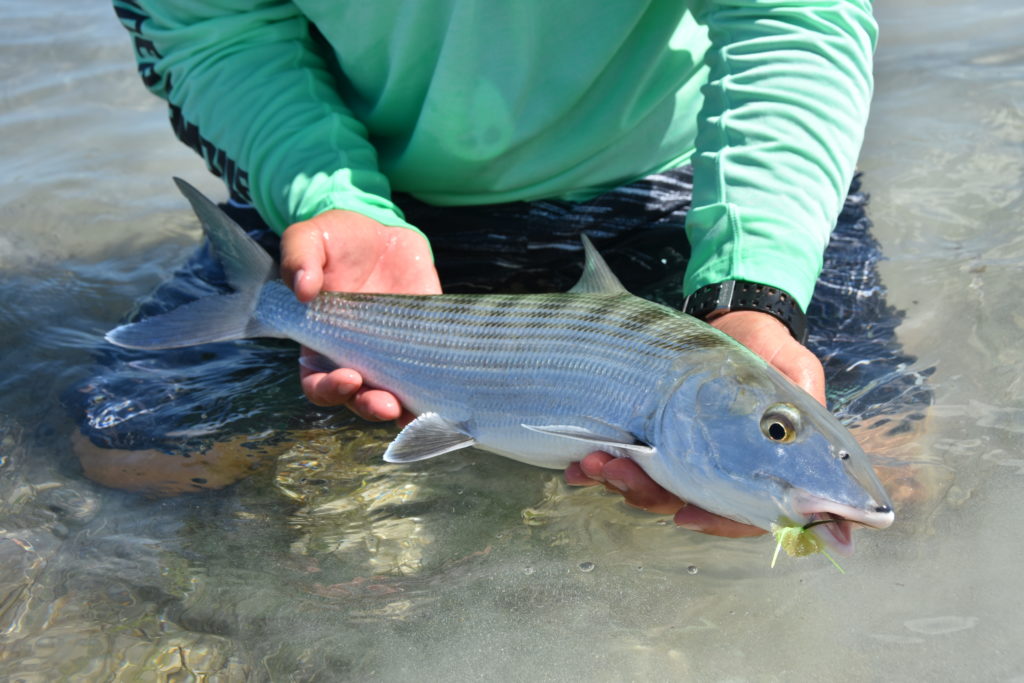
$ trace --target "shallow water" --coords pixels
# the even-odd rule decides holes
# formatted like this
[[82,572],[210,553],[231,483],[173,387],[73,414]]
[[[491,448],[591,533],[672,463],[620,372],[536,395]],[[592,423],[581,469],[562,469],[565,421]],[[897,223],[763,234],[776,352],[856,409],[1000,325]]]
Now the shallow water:
[[902,0],[877,6],[883,30],[873,117],[862,159],[876,233],[889,259],[881,267],[890,302],[908,312],[897,334],[920,369],[930,368],[934,405],[918,430],[900,440],[871,433],[871,449],[890,458],[901,505],[898,525],[882,533],[859,533],[859,549],[840,575],[818,556],[769,568],[769,540],[732,541],[694,536],[593,490],[568,490],[556,474],[478,453],[406,467],[382,466],[378,453],[393,432],[329,414],[278,446],[251,455],[262,469],[224,492],[155,500],[98,487],[83,478],[69,447],[72,426],[59,404],[60,392],[84,376],[98,337],[191,251],[198,230],[169,176],[186,176],[213,197],[224,193],[191,152],[172,139],[162,104],[145,93],[134,72],[128,42],[107,5],[54,0],[40,7],[0,0],[0,138],[3,142],[0,252],[0,677],[16,680],[198,679],[211,674],[223,680],[654,680],[685,677],[718,680],[1014,679],[1024,675],[1024,598],[1015,578],[1024,556],[1018,531],[1024,425],[1024,316],[1014,292],[1024,259],[1019,221],[1024,209],[1024,8],[1014,1],[967,2]]

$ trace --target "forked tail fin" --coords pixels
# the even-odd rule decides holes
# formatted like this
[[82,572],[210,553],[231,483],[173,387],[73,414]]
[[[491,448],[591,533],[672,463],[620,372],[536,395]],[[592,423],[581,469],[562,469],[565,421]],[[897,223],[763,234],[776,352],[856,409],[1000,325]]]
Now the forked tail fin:
[[272,258],[214,203],[185,181],[175,177],[176,184],[191,204],[235,293],[206,297],[179,307],[168,313],[117,327],[105,335],[110,343],[129,348],[148,349],[174,348],[260,336],[279,336],[253,319],[253,313],[258,303],[260,291],[266,282],[276,277],[276,267]]

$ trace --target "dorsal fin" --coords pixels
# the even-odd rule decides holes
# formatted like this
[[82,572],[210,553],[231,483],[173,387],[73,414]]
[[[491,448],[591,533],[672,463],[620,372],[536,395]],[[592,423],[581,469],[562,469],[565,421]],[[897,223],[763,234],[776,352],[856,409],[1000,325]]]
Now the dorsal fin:
[[585,262],[583,272],[579,280],[569,291],[570,293],[583,294],[612,294],[625,293],[626,290],[585,234],[580,234],[585,253]]

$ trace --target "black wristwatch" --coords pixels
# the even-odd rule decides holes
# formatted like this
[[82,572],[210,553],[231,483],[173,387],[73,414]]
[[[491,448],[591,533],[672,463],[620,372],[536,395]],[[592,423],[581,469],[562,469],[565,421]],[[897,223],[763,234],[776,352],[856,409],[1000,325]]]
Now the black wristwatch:
[[767,313],[775,317],[785,324],[794,338],[802,344],[806,344],[807,332],[807,323],[805,314],[790,294],[778,288],[742,280],[730,280],[702,287],[686,298],[682,311],[706,321],[711,314],[740,310],[751,310]]

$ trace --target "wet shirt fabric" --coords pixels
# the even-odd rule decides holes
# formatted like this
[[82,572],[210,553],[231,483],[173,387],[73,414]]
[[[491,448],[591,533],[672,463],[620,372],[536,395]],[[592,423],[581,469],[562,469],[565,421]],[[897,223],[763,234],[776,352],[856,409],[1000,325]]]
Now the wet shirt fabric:
[[[422,225],[434,244],[442,283],[446,292],[546,292],[567,290],[579,277],[583,259],[579,233],[587,233],[628,290],[677,309],[683,304],[680,283],[690,252],[682,227],[692,204],[693,172],[689,166],[651,175],[584,203],[559,200],[508,203],[479,207],[437,207],[399,193],[394,197],[405,213]],[[233,435],[245,434],[253,447],[285,438],[290,430],[315,427],[340,410],[317,410],[304,400],[297,378],[295,344],[276,340],[248,340],[186,349],[145,352],[109,347],[97,361],[93,377],[65,395],[84,433],[99,447],[131,449],[154,448],[185,458]],[[894,335],[903,313],[887,305],[876,267],[881,255],[865,212],[867,201],[858,177],[851,188],[825,256],[825,265],[809,312],[809,348],[824,361],[832,409],[867,422],[918,415],[932,397],[920,374],[907,369],[913,361],[904,354]],[[224,274],[206,244],[181,268],[138,307],[129,319],[135,320],[171,310],[193,299],[226,289]],[[276,256],[278,238],[255,211],[226,205],[224,209]]]
[[334,0],[188,0],[114,0],[118,15],[132,36],[142,78],[153,92],[169,101],[173,128],[227,183],[236,199],[253,204],[274,231],[336,207],[358,211],[385,224],[422,227],[391,195],[399,191],[433,206],[472,206],[547,199],[584,201],[648,175],[689,163],[694,165],[693,209],[685,226],[693,254],[685,280],[686,291],[727,279],[746,279],[781,288],[806,308],[861,145],[872,87],[871,64],[876,31],[869,0],[617,0],[599,3],[558,0],[493,3],[464,0],[341,2]]

